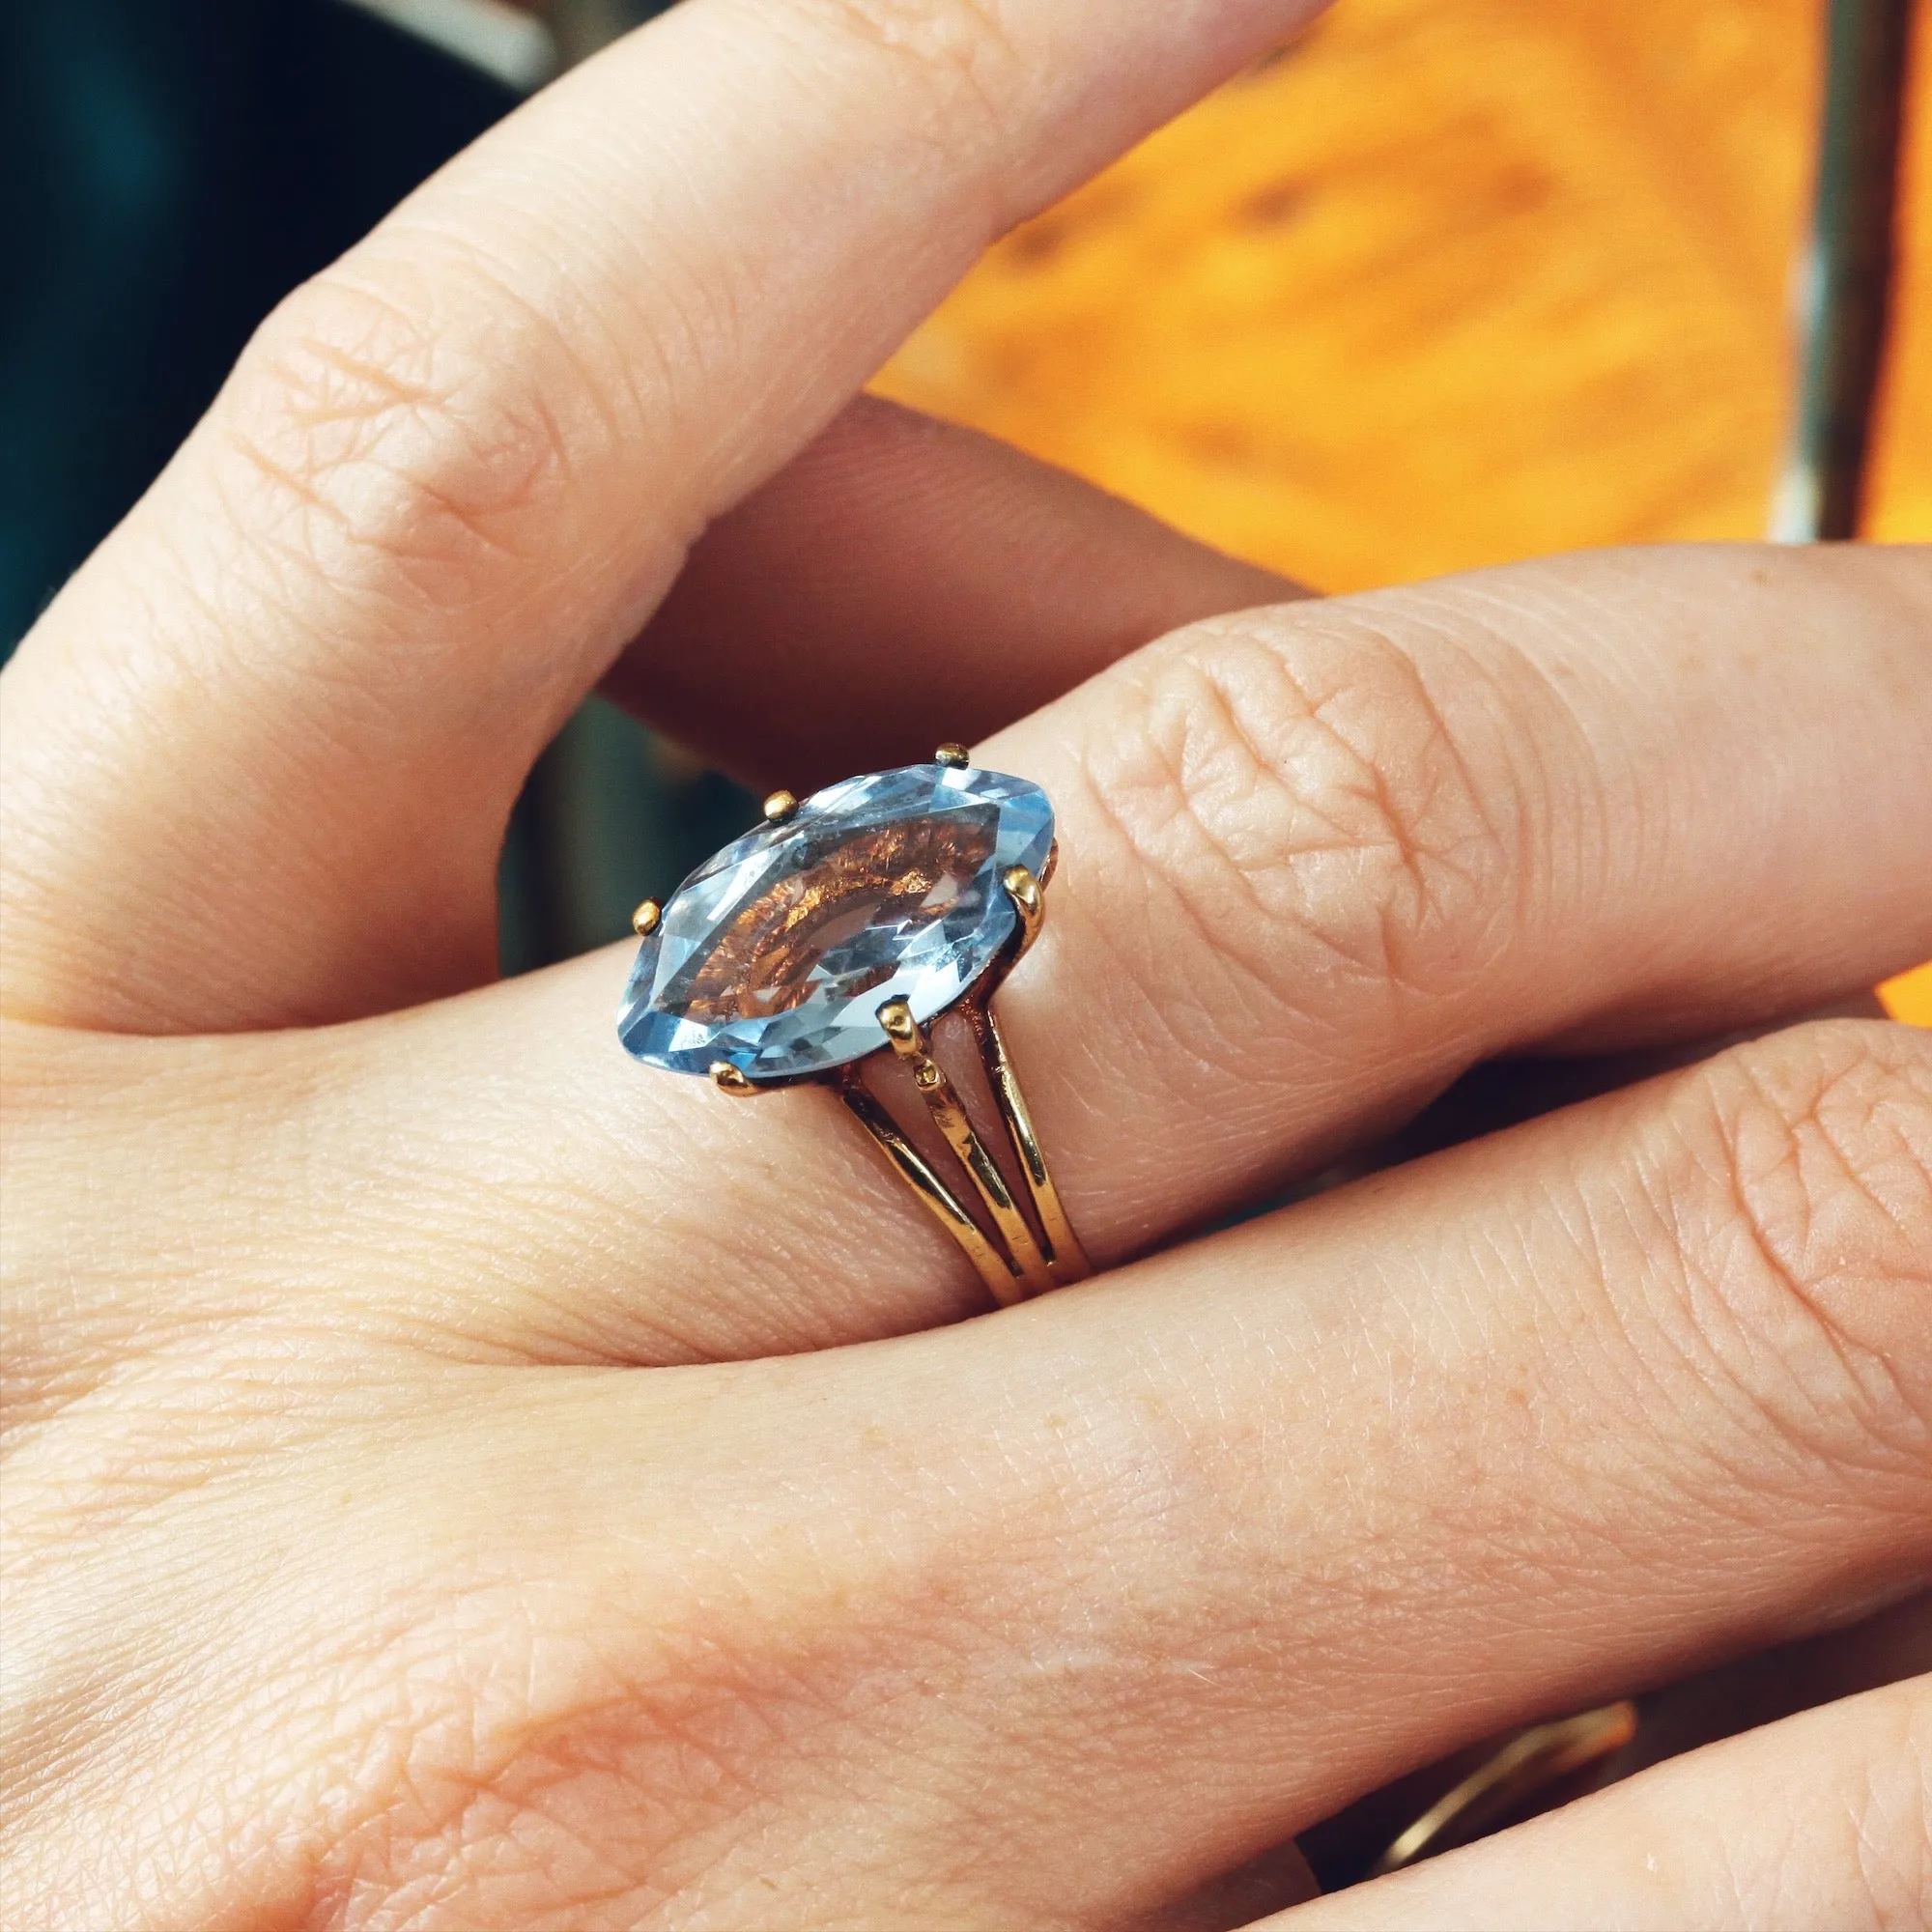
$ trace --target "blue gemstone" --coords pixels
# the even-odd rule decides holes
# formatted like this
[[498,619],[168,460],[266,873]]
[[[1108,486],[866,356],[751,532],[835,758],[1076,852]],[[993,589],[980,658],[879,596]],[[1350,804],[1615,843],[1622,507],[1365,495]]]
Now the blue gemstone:
[[619,1037],[628,1051],[645,1064],[701,1075],[721,1060],[756,1081],[799,1075],[848,1064],[885,1044],[876,1010],[887,1001],[903,998],[922,1023],[946,1009],[979,978],[1012,935],[1019,918],[1002,878],[1015,865],[1043,877],[1055,836],[1052,807],[1039,786],[1006,774],[931,763],[851,779],[813,795],[784,823],[763,825],[718,853],[689,877],[664,908],[659,926],[641,945],[619,1014]]

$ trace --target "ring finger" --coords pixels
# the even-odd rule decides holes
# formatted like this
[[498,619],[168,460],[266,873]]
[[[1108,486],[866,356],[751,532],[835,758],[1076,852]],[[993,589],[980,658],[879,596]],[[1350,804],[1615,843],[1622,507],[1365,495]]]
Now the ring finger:
[[[1292,607],[1195,629],[1124,662],[984,749],[986,760],[1043,779],[1059,805],[1062,855],[1042,942],[1000,997],[1006,1025],[1064,1195],[1095,1259],[1111,1263],[1312,1167],[1433,1094],[1476,1059],[1555,1037],[1598,1045],[1722,1030],[1819,1003],[1932,949],[1921,827],[1932,815],[1932,682],[1920,673],[1932,590],[1928,554],[1731,551],[1558,559],[1413,591]],[[609,1015],[622,969],[608,953],[441,1006],[311,1037],[205,1043],[104,1060],[95,1120],[123,1104],[195,1119],[190,1097],[215,1079],[225,1099],[190,1170],[216,1188],[242,1140],[259,1162],[287,1148],[289,1186],[260,1225],[189,1187],[156,1207],[206,1247],[214,1227],[244,1250],[235,1271],[257,1317],[350,1305],[357,1321],[483,1352],[645,1361],[777,1351],[918,1326],[979,1306],[980,1284],[826,1094],[803,1091],[740,1107],[696,1082],[638,1070],[614,1046]]]

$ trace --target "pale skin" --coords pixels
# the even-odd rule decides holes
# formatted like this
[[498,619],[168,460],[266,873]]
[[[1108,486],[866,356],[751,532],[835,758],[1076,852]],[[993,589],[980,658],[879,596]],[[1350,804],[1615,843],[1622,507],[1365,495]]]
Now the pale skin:
[[[0,1918],[24,1929],[969,1932],[1894,1926],[1932,1921],[1932,1702],[1921,1592],[1932,1565],[1932,1038],[1873,1020],[1788,1024],[1932,952],[1932,554],[1730,548],[1573,556],[1369,597],[1312,601],[994,446],[851,397],[980,247],[1307,18],[1286,0],[692,0],[516,114],[271,318],[170,470],[50,608],[5,675],[6,1576]],[[598,682],[756,785],[800,789],[956,738],[1052,792],[1063,848],[1043,938],[1000,996],[1006,1027],[1097,1281],[1001,1314],[825,1092],[737,1101],[628,1063],[611,1035],[619,953],[493,985],[494,862],[509,802],[555,724]],[[1596,1797],[1394,1879],[1312,1901],[1288,1840],[1384,1782],[1506,1726],[1677,1680],[1733,1705],[1742,1659],[1804,1637],[1813,1708],[1674,1757]],[[1500,1054],[1653,1049],[1732,1032],[1747,1042],[1218,1234],[1197,1231],[1389,1133],[1474,1063]]]

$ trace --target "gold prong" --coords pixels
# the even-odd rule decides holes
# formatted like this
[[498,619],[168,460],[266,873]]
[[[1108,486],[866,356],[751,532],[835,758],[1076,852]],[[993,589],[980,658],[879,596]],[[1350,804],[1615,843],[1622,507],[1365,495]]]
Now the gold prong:
[[928,1050],[926,1037],[904,999],[896,999],[880,1005],[877,1016],[895,1050],[903,1057],[925,1054]]
[[970,764],[970,754],[966,747],[953,742],[949,742],[939,746],[935,753],[935,761],[942,765],[953,768],[967,768]]
[[1054,1278],[1033,1229],[1014,1201],[1004,1175],[980,1140],[945,1071],[931,1055],[928,1037],[902,998],[882,1003],[876,1013],[895,1053],[909,1064],[915,1088],[919,1091],[934,1122],[973,1182],[980,1199],[1003,1240],[1013,1272],[1028,1293],[1040,1293],[1054,1286]]
[[755,1096],[760,1091],[759,1084],[752,1081],[738,1067],[721,1060],[711,1064],[708,1069],[710,1080],[720,1092],[737,1097]]
[[1022,955],[1037,938],[1044,917],[1043,897],[1038,881],[1028,867],[1014,865],[1003,873],[1003,883],[1017,911],[1021,925],[1021,937],[1018,952]]
[[632,917],[633,931],[640,938],[647,937],[658,928],[662,916],[662,906],[656,899],[647,897],[639,904]]
[[764,801],[763,811],[765,819],[772,823],[783,823],[795,815],[800,806],[800,800],[789,790],[778,789],[769,794]]

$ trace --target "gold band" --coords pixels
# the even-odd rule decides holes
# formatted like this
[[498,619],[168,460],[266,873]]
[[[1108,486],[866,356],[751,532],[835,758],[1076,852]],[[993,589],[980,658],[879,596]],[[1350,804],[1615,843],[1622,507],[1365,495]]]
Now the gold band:
[[1395,1839],[1369,1869],[1368,1878],[1380,1877],[1494,1829],[1550,1786],[1611,1755],[1634,1739],[1638,1721],[1635,1706],[1628,1700],[1520,1730],[1435,1804]]
[[1024,1192],[1025,1206],[971,1121],[950,1076],[933,1056],[931,1038],[902,1000],[888,1001],[878,1010],[885,1042],[908,1067],[917,1093],[969,1184],[980,1210],[977,1215],[921,1154],[867,1086],[856,1063],[842,1069],[840,1095],[914,1193],[961,1246],[993,1295],[1003,1306],[1084,1279],[1092,1272],[1048,1171],[1016,1074],[987,1002],[994,984],[1021,958],[1040,930],[1044,908],[1041,882],[1017,866],[1002,881],[1019,915],[1014,939],[996,968],[952,1009],[962,1012],[980,1054],[985,1083],[1005,1124]]
[[923,1157],[914,1149],[889,1114],[855,1076],[840,1080],[840,1095],[913,1192],[962,1248],[987,1286],[1004,1306],[1023,1297],[1015,1284],[1015,1271]]
[[[1018,1285],[1021,1294],[1037,1294],[1055,1286],[1042,1246],[1012,1196],[997,1163],[979,1137],[946,1072],[931,1056],[929,1039],[902,1000],[882,1005],[878,1015],[895,1053],[910,1065],[915,1086],[932,1120],[971,1181],[981,1206],[999,1235],[1009,1281]],[[989,1281],[997,1294],[1005,1285]],[[1021,1298],[1003,1294],[1002,1299]]]
[[986,1007],[977,1005],[968,1011],[997,1098],[1042,1228],[1045,1258],[1054,1286],[1067,1286],[1090,1277],[1092,1268],[1054,1186],[994,1014]]

